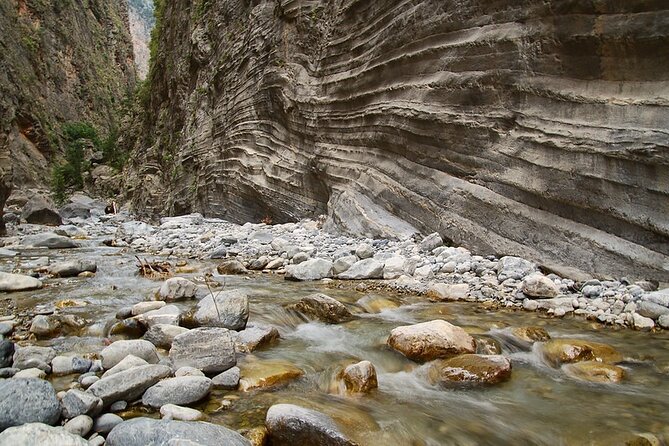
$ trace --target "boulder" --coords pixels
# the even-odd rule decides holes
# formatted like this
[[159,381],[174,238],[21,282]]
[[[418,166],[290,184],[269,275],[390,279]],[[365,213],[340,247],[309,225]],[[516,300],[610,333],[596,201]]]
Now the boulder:
[[427,296],[432,299],[443,301],[452,301],[463,300],[468,296],[469,290],[469,285],[464,283],[458,284],[434,283],[427,289]]
[[669,307],[669,287],[661,290],[650,292],[644,295],[644,299],[664,307]]
[[153,326],[144,334],[143,339],[150,342],[159,348],[169,350],[171,347],[175,337],[182,334],[190,331],[186,328],[174,325],[164,324],[158,324]]
[[50,232],[43,233],[27,236],[23,239],[23,244],[29,247],[41,247],[51,249],[61,249],[76,248],[80,246],[68,237],[63,236]]
[[59,209],[59,214],[64,218],[68,219],[77,218],[86,219],[91,216],[91,206],[81,202],[75,202],[66,204]]
[[335,299],[321,293],[317,293],[302,298],[299,302],[293,305],[289,306],[289,308],[300,313],[310,319],[314,319],[333,324],[344,322],[351,320],[353,316],[347,308],[341,303]]
[[546,298],[553,298],[557,297],[559,293],[559,289],[555,283],[552,280],[540,273],[534,273],[524,278],[522,285],[522,292],[529,297]]
[[355,255],[360,259],[365,259],[372,258],[374,255],[374,248],[370,245],[366,243],[360,243],[362,244],[358,245],[355,251]]
[[383,279],[389,280],[396,279],[404,275],[413,275],[416,268],[416,263],[413,259],[408,259],[403,256],[393,256],[384,262]]
[[94,273],[97,271],[97,266],[95,262],[91,260],[86,260],[80,259],[78,260],[66,261],[57,263],[49,267],[49,273],[55,276],[62,277],[73,277],[79,275],[80,273],[88,271]]
[[235,390],[238,388],[240,379],[240,368],[236,366],[228,370],[219,374],[212,378],[212,384],[214,389]]
[[637,307],[636,312],[642,316],[655,320],[659,319],[662,315],[669,315],[669,308],[663,306],[651,301],[642,301],[637,302]]
[[171,404],[164,404],[160,409],[160,413],[163,419],[168,420],[191,421],[198,421],[204,418],[206,416],[198,410],[186,407],[182,407],[177,405]]
[[12,426],[16,426],[28,423],[41,423],[53,425],[61,418],[61,407],[53,387],[49,382],[39,379],[29,379],[13,378],[8,380],[0,381],[0,431]]
[[187,279],[180,277],[173,277],[165,281],[160,288],[158,294],[161,300],[175,300],[195,297],[197,290],[196,284]]
[[658,319],[658,323],[660,326],[661,327],[665,329],[669,329],[669,315],[666,314],[661,316]]
[[29,369],[24,369],[17,372],[14,376],[14,378],[27,378],[46,379],[46,372],[39,368],[27,368]]
[[123,419],[119,416],[115,414],[111,413],[106,413],[97,418],[94,423],[93,428],[94,432],[102,434],[106,434],[110,432],[116,426],[123,422]]
[[197,325],[202,326],[220,327],[235,330],[241,330],[245,328],[249,315],[249,305],[248,296],[243,292],[239,290],[228,290],[209,295],[198,302],[193,316],[193,320]]
[[558,366],[562,364],[584,361],[595,361],[607,363],[616,363],[623,360],[623,356],[611,346],[604,344],[582,339],[578,339],[558,338],[549,340],[541,345],[541,352],[546,361],[554,366]]
[[563,365],[562,368],[566,374],[574,378],[584,381],[603,384],[612,383],[619,383],[624,379],[625,373],[623,368],[615,365],[603,363],[596,361],[584,361]]
[[433,320],[433,321],[407,326],[401,326],[392,330],[387,342],[390,346],[410,359],[417,361],[429,361],[434,359],[452,356],[465,353],[475,353],[476,347],[474,339],[461,328],[442,320]]
[[130,310],[131,315],[136,316],[151,311],[160,309],[166,306],[166,303],[163,301],[146,301],[144,302],[140,302],[132,306]]
[[488,355],[466,354],[447,359],[440,359],[433,362],[429,365],[428,376],[431,382],[438,385],[447,386],[467,384],[497,384],[511,378],[511,364],[509,360],[503,356],[499,355]]
[[361,260],[355,263],[345,271],[337,276],[340,279],[351,280],[379,279],[383,278],[384,264],[376,259],[368,258],[367,259]]
[[206,377],[194,376],[183,376],[163,380],[146,390],[142,398],[142,404],[155,408],[159,408],[165,404],[186,405],[200,401],[208,395],[212,387],[212,380]]
[[632,316],[633,327],[638,330],[649,330],[655,328],[655,323],[652,318],[645,317],[637,313],[633,313]]
[[334,261],[333,268],[333,274],[338,275],[346,271],[354,264],[359,260],[357,256],[353,255],[348,255],[350,256],[345,256],[338,258]]
[[10,341],[6,339],[0,339],[0,368],[4,368],[11,367],[13,362],[13,357],[15,350],[15,345]]
[[16,348],[13,358],[13,367],[20,369],[25,369],[37,366],[42,369],[49,372],[51,371],[49,365],[51,361],[56,355],[56,351],[50,347],[27,346],[23,347]]
[[313,445],[326,446],[353,446],[357,445],[342,432],[332,418],[327,415],[317,411],[290,404],[274,404],[267,412],[265,423],[269,433],[270,441],[273,446]]
[[217,268],[218,273],[224,275],[240,275],[249,274],[249,272],[243,264],[237,260],[228,260],[230,261],[225,261],[218,265]]
[[142,325],[150,328],[156,325],[162,324],[165,325],[179,325],[181,318],[181,310],[175,305],[166,305],[161,308],[149,311],[135,316],[135,319],[141,323]]
[[287,384],[289,382],[302,376],[304,372],[289,362],[278,360],[256,360],[249,361],[240,366],[240,372],[241,378],[239,382],[239,389],[245,392],[253,390],[271,388]]
[[259,348],[272,343],[280,337],[278,329],[272,326],[260,325],[255,325],[253,326],[247,326],[247,328],[237,333],[235,339],[235,345],[237,352],[246,353],[252,352]]
[[62,427],[54,427],[38,422],[32,422],[24,425],[9,428],[0,434],[0,446],[32,446],[36,445],[79,446],[88,446],[89,444],[86,440],[79,436],[71,433]]
[[88,392],[86,392],[76,389],[69,389],[61,399],[63,418],[70,419],[82,415],[87,415],[93,417],[97,415],[102,411],[103,405],[103,401],[98,397]]
[[191,330],[174,338],[169,354],[174,369],[186,366],[194,367],[206,373],[220,373],[236,365],[236,355],[233,337],[227,328],[203,327]]
[[497,270],[498,274],[498,280],[501,282],[510,278],[512,279],[519,280],[537,270],[536,267],[533,263],[518,257],[506,256],[501,258],[498,262]]
[[38,337],[46,337],[54,335],[59,331],[61,327],[61,323],[57,318],[52,315],[38,315],[33,318],[29,331],[34,334]]
[[356,304],[362,308],[368,313],[372,313],[374,314],[379,313],[385,310],[394,309],[400,306],[398,303],[384,297],[376,295],[368,295],[358,300]]
[[522,327],[516,327],[511,330],[511,335],[517,339],[524,342],[528,343],[541,342],[549,340],[551,338],[547,331],[543,328],[534,326],[524,326]]
[[308,260],[297,265],[290,265],[286,267],[286,273],[284,278],[288,280],[301,281],[310,281],[319,280],[332,277],[333,262],[323,259],[318,258]]
[[0,272],[0,292],[5,292],[26,291],[38,289],[44,287],[41,281],[35,278],[25,275]]
[[438,247],[443,246],[443,240],[439,233],[435,232],[427,236],[420,242],[419,246],[422,251],[429,252],[433,250]]
[[371,362],[367,361],[363,361],[348,366],[340,373],[339,377],[343,382],[347,392],[350,393],[367,393],[378,387],[378,382],[375,368]]
[[23,207],[20,217],[28,223],[56,226],[62,225],[62,219],[55,206],[51,201],[44,197],[40,196],[33,196]]
[[189,440],[193,445],[206,446],[251,446],[249,441],[236,432],[223,426],[202,422],[192,422],[169,420],[165,419],[161,420],[140,417],[125,421],[116,426],[109,434],[106,439],[106,446],[177,445],[179,441]]
[[105,371],[101,378],[107,377],[112,375],[129,369],[135,367],[143,366],[149,364],[147,361],[131,354],[125,356],[122,360],[111,368]]
[[151,364],[157,364],[159,360],[155,346],[147,340],[120,340],[114,342],[102,350],[100,354],[102,358],[102,365],[104,369],[109,369],[115,366],[124,358],[130,354],[143,359]]
[[101,399],[106,407],[117,401],[132,401],[142,395],[147,389],[155,384],[161,379],[171,375],[172,371],[168,366],[150,364],[138,367],[134,367],[101,379],[90,386],[87,391]]

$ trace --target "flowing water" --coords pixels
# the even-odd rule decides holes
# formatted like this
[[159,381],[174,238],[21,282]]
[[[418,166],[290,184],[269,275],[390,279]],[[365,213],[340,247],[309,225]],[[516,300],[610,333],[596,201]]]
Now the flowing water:
[[[225,277],[227,288],[242,288],[249,293],[251,305],[250,323],[274,324],[281,332],[281,341],[241,358],[239,363],[273,360],[287,361],[304,371],[304,375],[284,387],[248,392],[214,390],[209,400],[195,406],[207,412],[209,421],[237,429],[262,426],[267,407],[280,402],[291,402],[326,412],[336,419],[352,437],[362,444],[389,445],[539,445],[622,444],[634,433],[652,432],[660,436],[669,434],[666,416],[669,411],[669,333],[646,333],[604,327],[580,318],[549,319],[535,313],[501,310],[489,311],[473,303],[431,303],[418,296],[401,296],[388,293],[368,293],[332,288],[320,283],[291,283],[275,275]],[[95,278],[53,279],[44,290],[7,295],[19,313],[37,306],[50,306],[65,298],[88,303],[61,311],[86,318],[90,322],[78,336],[66,336],[39,341],[41,345],[53,345],[59,352],[98,353],[105,345],[105,332],[118,309],[151,298],[159,283],[135,276],[135,257],[118,249],[101,247],[92,240],[89,247],[72,252],[28,251],[19,260],[4,260],[0,267],[5,271],[16,265],[29,266],[37,257],[49,255],[52,261],[77,256],[96,259],[99,269]],[[511,381],[492,387],[443,390],[427,384],[425,368],[389,349],[384,343],[393,327],[441,318],[466,329],[476,338],[495,339],[514,366]],[[554,337],[584,338],[612,345],[625,355],[626,380],[619,384],[588,384],[569,377],[562,371],[547,365],[533,349],[523,349],[510,342],[504,327],[542,326]],[[338,326],[304,321],[283,308],[312,292],[323,292],[348,305],[358,318]],[[379,389],[368,395],[354,397],[339,394],[334,380],[341,366],[364,359],[371,361],[377,369]],[[385,309],[377,313],[367,313],[356,302],[365,296],[385,302]],[[186,276],[197,280],[206,270],[216,270],[214,261],[194,262],[197,272]],[[53,385],[65,388],[71,379],[58,379]],[[176,303],[185,309],[194,305],[193,301]]]

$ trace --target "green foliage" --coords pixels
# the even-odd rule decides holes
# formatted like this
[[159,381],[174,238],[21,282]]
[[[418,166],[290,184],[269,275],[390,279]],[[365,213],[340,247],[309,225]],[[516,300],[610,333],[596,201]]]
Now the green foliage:
[[105,163],[113,167],[118,170],[121,170],[128,158],[128,153],[122,150],[118,145],[119,133],[118,129],[114,126],[110,131],[106,139],[101,143],[100,148],[102,151]]
[[87,139],[91,141],[96,145],[98,145],[99,141],[96,129],[89,123],[83,122],[74,122],[65,124],[62,128],[64,137],[68,143],[71,143],[83,139]]

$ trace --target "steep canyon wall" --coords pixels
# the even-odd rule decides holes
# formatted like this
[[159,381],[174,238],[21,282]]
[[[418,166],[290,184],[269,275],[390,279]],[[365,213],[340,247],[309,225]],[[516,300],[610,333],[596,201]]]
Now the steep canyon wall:
[[128,181],[135,210],[152,215],[196,211],[237,221],[282,221],[328,213],[328,227],[371,235],[437,231],[449,240],[482,253],[515,254],[532,258],[551,270],[567,273],[575,269],[599,275],[628,275],[669,281],[669,5],[663,0],[618,1],[612,0],[483,1],[479,0],[218,0],[176,0],[160,5],[158,37],[144,122],[135,123],[135,149]]

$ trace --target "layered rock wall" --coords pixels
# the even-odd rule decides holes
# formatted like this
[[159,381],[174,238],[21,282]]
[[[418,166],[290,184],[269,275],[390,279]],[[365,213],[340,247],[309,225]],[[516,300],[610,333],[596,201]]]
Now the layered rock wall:
[[[669,5],[660,0],[596,1],[366,0],[246,0],[196,1],[176,0],[163,6],[146,120],[138,134],[129,181],[134,208],[149,215],[198,211],[236,221],[271,219],[276,222],[328,213],[330,226],[376,235],[414,227],[424,232],[438,231],[447,239],[482,253],[515,254],[531,258],[552,269],[567,273],[572,268],[600,275],[627,275],[669,280],[669,107]],[[358,224],[378,216],[396,218],[388,224]]]

